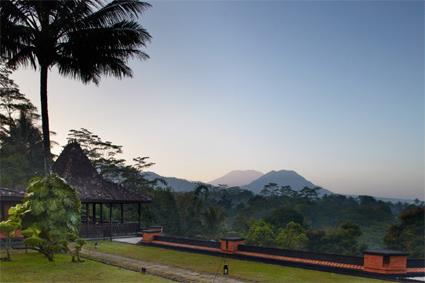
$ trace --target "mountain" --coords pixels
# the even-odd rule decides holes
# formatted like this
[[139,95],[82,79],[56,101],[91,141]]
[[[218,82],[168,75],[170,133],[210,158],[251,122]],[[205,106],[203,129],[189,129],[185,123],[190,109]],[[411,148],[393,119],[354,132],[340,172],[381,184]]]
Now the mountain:
[[209,184],[217,186],[217,185],[224,184],[230,186],[228,187],[241,186],[246,185],[257,179],[263,175],[261,172],[253,170],[234,170],[221,177],[209,182]]
[[[294,190],[300,190],[305,187],[317,187],[313,183],[307,180],[303,177],[294,171],[288,170],[282,170],[278,171],[271,171],[263,175],[257,179],[246,185],[241,188],[249,190],[255,193],[259,193],[265,185],[271,183],[275,183],[281,186],[290,186]],[[330,193],[328,190],[322,189],[318,194],[325,194]]]
[[201,182],[189,181],[185,179],[178,178],[172,177],[164,177],[157,174],[153,172],[146,172],[144,175],[148,180],[152,180],[158,178],[160,178],[167,182],[167,185],[163,185],[162,183],[158,183],[158,187],[171,187],[174,191],[179,192],[193,191]]
[[[236,170],[230,172],[224,176],[210,182],[211,185],[226,184],[230,187],[239,186],[243,189],[249,190],[255,193],[259,193],[266,184],[275,183],[282,186],[288,185],[295,190],[300,190],[306,186],[309,187],[317,187],[314,184],[295,172],[289,170],[271,171],[264,175],[260,172],[253,170]],[[153,172],[146,172],[144,176],[149,180],[152,180],[156,178],[160,178],[167,182],[167,186],[161,183],[157,183],[159,187],[169,187],[178,192],[185,192],[194,190],[202,182],[194,181],[173,177],[165,177]],[[323,188],[319,193],[319,195],[330,194],[331,192]],[[254,176],[260,176],[257,178]]]

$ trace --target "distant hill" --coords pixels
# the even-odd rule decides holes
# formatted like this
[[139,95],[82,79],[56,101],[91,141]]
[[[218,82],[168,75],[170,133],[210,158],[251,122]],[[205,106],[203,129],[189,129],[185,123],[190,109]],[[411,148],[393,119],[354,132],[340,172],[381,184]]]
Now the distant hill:
[[243,186],[248,184],[257,179],[263,175],[261,172],[253,170],[235,170],[228,173],[221,177],[209,182],[209,184],[214,185],[216,186],[221,184],[226,185],[230,187],[239,186]]
[[[255,193],[259,193],[265,185],[271,183],[275,183],[281,186],[290,186],[294,190],[300,190],[306,187],[317,187],[313,183],[309,181],[294,171],[288,170],[282,170],[278,171],[271,171],[263,175],[257,179],[246,185],[241,188],[249,190]],[[323,194],[332,193],[329,191],[324,189],[318,193]]]
[[158,183],[159,188],[160,187],[171,187],[174,191],[179,192],[185,192],[194,190],[198,185],[198,184],[202,182],[191,181],[184,179],[173,177],[164,177],[157,174],[153,172],[147,172],[146,171],[145,176],[148,180],[152,180],[156,178],[160,178],[167,182],[167,185],[162,185],[164,184]]

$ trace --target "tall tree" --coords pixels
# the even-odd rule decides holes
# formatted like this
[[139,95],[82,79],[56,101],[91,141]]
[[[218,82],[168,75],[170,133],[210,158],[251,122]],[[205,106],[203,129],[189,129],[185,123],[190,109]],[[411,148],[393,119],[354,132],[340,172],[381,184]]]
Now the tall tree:
[[40,175],[43,171],[43,153],[41,132],[33,123],[33,121],[27,112],[21,111],[20,116],[11,123],[8,135],[2,136],[0,139],[0,162],[1,166],[0,181],[0,185],[13,188],[25,187],[29,179],[35,175]]
[[224,219],[224,215],[222,211],[218,208],[214,206],[210,206],[204,210],[202,213],[202,220],[204,228],[204,234],[212,238],[216,238],[218,234],[221,225]]
[[308,238],[306,234],[305,229],[298,223],[293,222],[289,222],[285,228],[279,230],[278,234],[276,237],[276,241],[279,246],[286,249],[292,249],[297,250],[305,248],[308,242]]
[[73,0],[36,0],[32,1],[4,0],[0,3],[0,36],[2,40],[0,47],[0,56],[6,57],[9,66],[16,67],[30,65],[35,69],[40,69],[40,91],[45,173],[49,173],[51,168],[51,161],[47,87],[48,73],[53,66],[57,67],[60,74],[79,79],[84,83],[93,82],[98,85],[101,75],[111,75],[119,78],[132,76],[132,72],[126,63],[131,56],[146,60],[149,56],[138,48],[145,47],[151,36],[137,21],[138,16],[151,5],[137,0],[114,0],[110,2],[99,0],[87,0],[83,1]]
[[56,175],[52,174],[44,178],[38,177],[33,178],[30,182],[25,196],[22,203],[12,208],[12,215],[21,219],[22,233],[25,238],[25,243],[30,247],[45,255],[49,261],[53,261],[54,254],[59,252],[68,251],[70,243],[78,241],[77,246],[82,244],[78,239],[80,220],[80,211],[81,203],[77,192]]
[[142,190],[151,189],[159,182],[165,182],[161,179],[147,180],[144,170],[155,164],[148,161],[149,157],[139,157],[133,158],[133,164],[130,165],[125,162],[127,161],[119,156],[122,154],[122,146],[114,144],[109,141],[105,141],[97,135],[86,129],[82,128],[78,130],[73,129],[68,132],[68,142],[74,141],[78,142],[89,159],[102,177],[108,180],[122,185],[128,188],[136,190]]
[[303,215],[293,209],[289,208],[283,206],[273,210],[270,215],[270,216],[266,218],[267,222],[277,227],[282,228],[286,227],[287,224],[291,222],[297,223],[301,225],[303,225],[304,219]]
[[425,216],[425,208],[422,206],[416,206],[412,205],[402,212],[399,217],[400,218],[399,223],[390,226],[384,238],[384,242],[387,248],[398,249],[409,252],[410,256],[417,257],[424,257],[425,253]]
[[21,93],[18,86],[10,77],[12,70],[6,66],[4,60],[0,60],[0,136],[2,137],[6,136],[10,134],[10,128],[15,124],[15,120],[20,112],[30,113],[32,118],[38,118],[35,106],[27,99],[23,93]]
[[43,161],[42,136],[37,124],[39,116],[36,113],[37,109],[19,90],[18,86],[9,77],[11,70],[5,67],[2,61],[0,61],[0,163],[1,167],[0,178],[0,185],[11,188],[24,187],[29,179],[34,176],[43,172]]
[[246,236],[248,243],[249,243],[261,246],[270,246],[274,245],[274,240],[275,236],[273,231],[273,227],[268,223],[262,220],[257,221],[252,223]]

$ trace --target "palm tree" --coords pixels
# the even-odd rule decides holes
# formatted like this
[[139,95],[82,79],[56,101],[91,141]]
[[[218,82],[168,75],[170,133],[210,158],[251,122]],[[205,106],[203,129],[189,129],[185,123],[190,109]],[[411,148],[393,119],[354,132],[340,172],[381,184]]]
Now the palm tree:
[[128,59],[134,57],[141,59],[148,59],[148,55],[139,49],[152,39],[150,35],[137,21],[138,16],[151,5],[137,0],[114,0],[108,3],[103,0],[1,0],[0,5],[0,56],[5,57],[9,67],[15,68],[29,65],[40,71],[40,91],[45,173],[49,174],[51,165],[47,90],[48,72],[55,65],[60,74],[78,79],[85,83],[93,82],[98,85],[101,75],[111,75],[119,78],[132,76],[132,71],[127,64]]
[[202,214],[202,218],[206,234],[211,237],[216,237],[221,224],[224,220],[224,216],[221,210],[216,207],[212,206],[209,206]]

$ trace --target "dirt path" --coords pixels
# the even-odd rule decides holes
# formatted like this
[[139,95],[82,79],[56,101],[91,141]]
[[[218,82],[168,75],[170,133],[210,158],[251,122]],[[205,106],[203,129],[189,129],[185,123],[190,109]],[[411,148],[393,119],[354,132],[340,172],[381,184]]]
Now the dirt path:
[[179,282],[201,283],[238,283],[247,282],[217,275],[217,276],[207,273],[197,272],[177,267],[154,263],[139,260],[121,256],[85,249],[80,253],[83,257],[100,262],[111,265],[134,271],[141,272],[143,267],[146,269],[146,273],[149,274],[165,278]]

